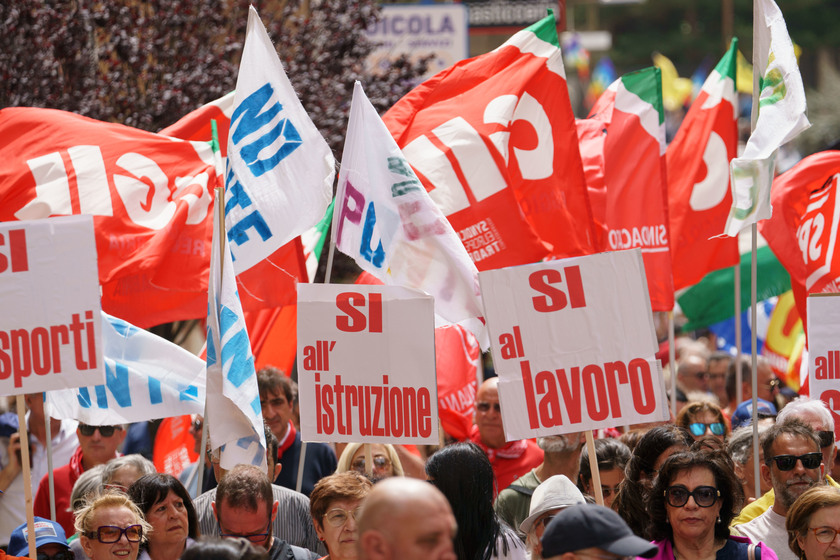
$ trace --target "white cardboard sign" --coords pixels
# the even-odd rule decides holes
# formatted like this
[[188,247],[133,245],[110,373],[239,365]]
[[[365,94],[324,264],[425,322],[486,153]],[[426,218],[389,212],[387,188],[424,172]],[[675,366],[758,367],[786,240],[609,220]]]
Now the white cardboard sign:
[[809,380],[810,395],[825,402],[831,411],[836,423],[840,422],[840,340],[838,334],[840,327],[840,294],[832,293],[812,294],[807,297]]
[[102,384],[104,379],[101,343],[101,312],[96,251],[92,216],[80,215],[39,220],[0,223],[0,359],[0,395],[13,395]]
[[434,341],[434,302],[432,297],[416,290],[393,286],[298,284],[298,379],[300,395],[301,433],[303,441],[424,444],[438,442],[438,420]]
[[661,368],[655,356],[657,345],[641,252],[635,249],[480,272],[479,276],[491,340],[494,364],[500,378],[499,389],[505,433],[508,441],[520,439],[668,419]]

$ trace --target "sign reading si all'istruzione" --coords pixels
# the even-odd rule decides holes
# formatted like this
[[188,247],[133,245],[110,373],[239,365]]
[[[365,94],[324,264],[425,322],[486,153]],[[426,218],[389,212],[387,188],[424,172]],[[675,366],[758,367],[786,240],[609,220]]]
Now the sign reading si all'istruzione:
[[38,220],[5,222],[0,225],[0,349],[0,395],[12,395],[103,384],[104,378],[101,342],[101,314],[96,252],[92,216],[85,215]]
[[298,375],[300,395],[301,433],[303,441],[382,443],[438,443],[438,413],[435,368],[433,298],[418,291],[401,287],[385,286],[298,284]]
[[491,340],[494,364],[500,378],[499,389],[506,438],[512,440],[668,419],[661,368],[655,354],[658,348],[640,250],[634,249],[481,272],[479,276]]

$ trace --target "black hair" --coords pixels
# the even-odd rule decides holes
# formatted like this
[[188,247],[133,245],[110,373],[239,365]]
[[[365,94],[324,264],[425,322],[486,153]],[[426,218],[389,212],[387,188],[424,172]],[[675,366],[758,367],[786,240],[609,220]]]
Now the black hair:
[[[143,476],[133,483],[128,490],[129,497],[147,517],[150,510],[158,503],[166,499],[170,491],[176,494],[182,501],[187,512],[188,522],[188,537],[195,539],[199,534],[199,527],[196,512],[191,497],[180,481],[172,475],[164,473],[156,473]],[[147,540],[145,546],[149,545]]]

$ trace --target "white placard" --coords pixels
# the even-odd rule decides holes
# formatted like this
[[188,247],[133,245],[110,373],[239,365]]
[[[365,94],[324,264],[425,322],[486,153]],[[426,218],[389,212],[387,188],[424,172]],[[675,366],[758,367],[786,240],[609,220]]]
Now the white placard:
[[297,345],[301,432],[303,441],[422,444],[438,442],[438,414],[435,369],[433,298],[416,290],[392,286],[298,284]]
[[[840,327],[840,294],[833,293],[811,294],[807,296],[808,351],[810,395],[826,403],[835,420],[835,424],[840,423],[840,341],[838,334]],[[838,433],[835,428],[835,438]]]
[[658,349],[640,250],[634,249],[480,272],[479,276],[490,334],[495,368],[500,378],[499,389],[505,433],[508,441],[533,437],[668,419],[661,368],[655,354]]
[[101,314],[96,249],[92,215],[80,215],[39,220],[0,223],[0,359],[0,395],[13,395],[102,384],[104,377],[101,343]]

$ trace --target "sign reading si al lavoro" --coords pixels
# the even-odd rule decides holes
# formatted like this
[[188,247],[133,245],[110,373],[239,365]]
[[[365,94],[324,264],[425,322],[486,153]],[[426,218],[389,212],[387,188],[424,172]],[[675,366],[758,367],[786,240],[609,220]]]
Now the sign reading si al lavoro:
[[434,313],[433,298],[418,291],[400,287],[384,286],[299,284],[298,289],[298,369],[302,437],[303,441],[382,443],[438,443],[438,420],[434,341]]
[[100,384],[104,382],[100,336],[101,312],[93,220],[89,215],[0,223],[0,359],[0,395],[13,395]]
[[500,378],[499,389],[506,438],[512,440],[667,419],[662,374],[655,354],[658,349],[640,250],[636,249],[486,271],[479,274],[496,370]]
[[840,342],[837,335],[840,324],[840,294],[834,293],[812,294],[807,297],[808,347],[810,395],[826,403],[834,418],[836,425],[840,420]]

